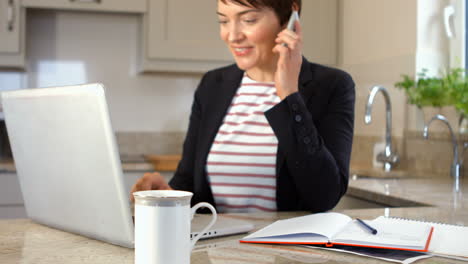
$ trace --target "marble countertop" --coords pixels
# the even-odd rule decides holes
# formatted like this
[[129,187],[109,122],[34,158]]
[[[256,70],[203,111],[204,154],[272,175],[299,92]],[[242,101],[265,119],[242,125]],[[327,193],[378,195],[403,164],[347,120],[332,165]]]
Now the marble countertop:
[[[59,263],[71,264],[80,263],[134,263],[134,254],[133,250],[116,246],[44,226],[25,219],[17,220],[0,220],[0,263],[46,263],[50,264]],[[219,238],[199,241],[191,254],[191,264],[222,264],[226,263],[251,264],[310,263],[388,263],[379,260],[320,249],[312,249],[299,246],[259,245],[238,243],[242,235]],[[352,217],[359,217],[365,219],[371,219],[381,215],[440,221],[451,223],[468,220],[468,212],[464,210],[449,210],[433,207],[425,207],[421,208],[398,208],[347,210],[342,212]],[[302,212],[294,212],[291,213],[237,214],[230,216],[249,220],[259,228],[276,220],[306,214]],[[462,263],[462,261],[437,257],[417,261],[419,263]]]
[[463,179],[459,182],[458,191],[454,191],[457,187],[449,176],[445,179],[421,178],[387,179],[380,179],[352,176],[350,179],[347,195],[348,195],[394,207],[421,206],[434,206],[444,208],[451,208],[463,210],[468,210],[468,185],[464,183]]
[[[348,195],[400,208],[392,208],[349,210],[340,211],[350,216],[369,220],[382,215],[462,225],[468,226],[468,186],[460,185],[458,193],[453,191],[454,186],[452,179],[430,179],[418,178],[380,179],[352,176],[349,184]],[[77,235],[47,227],[33,222],[27,219],[0,220],[0,263],[63,263],[67,264],[80,263],[133,263],[134,254],[133,250],[112,245]],[[230,263],[249,264],[282,263],[388,263],[379,260],[319,249],[313,249],[297,246],[263,245],[242,244],[237,241],[245,235],[240,235],[206,240],[198,242],[191,256],[191,264],[211,263],[215,264]],[[256,228],[260,228],[278,219],[282,219],[307,214],[303,212],[298,212],[282,213],[246,214],[236,214],[230,216],[245,219],[255,224]],[[417,263],[462,263],[462,261],[435,257],[418,261]]]
[[[122,170],[125,172],[141,172],[154,171],[154,167],[152,163],[142,159],[127,159],[122,161]],[[16,172],[16,168],[14,162],[10,160],[5,160],[7,161],[0,161],[0,173],[5,172]]]

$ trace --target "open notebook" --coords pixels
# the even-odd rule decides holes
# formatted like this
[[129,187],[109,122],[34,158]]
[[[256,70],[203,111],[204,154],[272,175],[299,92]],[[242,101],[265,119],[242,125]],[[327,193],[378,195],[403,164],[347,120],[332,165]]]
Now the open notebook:
[[240,242],[249,243],[301,244],[322,244],[327,246],[340,245],[381,248],[427,252],[430,244],[433,228],[429,225],[412,222],[380,217],[374,220],[365,222],[379,231],[374,235],[366,229],[359,223],[348,216],[339,213],[329,212],[308,215],[284,220],[280,220],[254,233],[243,238]]

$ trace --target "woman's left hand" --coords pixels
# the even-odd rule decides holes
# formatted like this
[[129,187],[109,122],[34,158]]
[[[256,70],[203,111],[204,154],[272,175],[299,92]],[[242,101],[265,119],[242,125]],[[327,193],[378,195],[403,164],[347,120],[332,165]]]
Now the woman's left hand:
[[296,32],[286,29],[280,32],[275,40],[277,44],[273,49],[274,52],[279,54],[275,76],[275,83],[278,95],[282,100],[291,94],[298,91],[298,83],[302,60],[302,30],[299,21],[295,21],[295,26]]

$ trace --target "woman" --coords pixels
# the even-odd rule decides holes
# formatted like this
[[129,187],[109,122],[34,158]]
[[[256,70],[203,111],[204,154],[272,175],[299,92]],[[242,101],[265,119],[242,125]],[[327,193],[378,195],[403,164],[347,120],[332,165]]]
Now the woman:
[[182,159],[172,180],[168,185],[158,173],[146,173],[133,187],[132,192],[150,189],[176,189],[194,192],[193,203],[204,201],[214,204],[220,212],[246,211],[305,210],[316,212],[332,209],[346,191],[348,182],[348,173],[353,133],[354,111],[354,83],[349,75],[342,71],[311,63],[302,57],[302,32],[299,22],[295,23],[295,32],[285,28],[292,10],[301,10],[301,0],[218,0],[218,17],[220,25],[220,35],[227,45],[235,60],[236,64],[208,72],[203,77],[195,93],[188,132],[184,144]]

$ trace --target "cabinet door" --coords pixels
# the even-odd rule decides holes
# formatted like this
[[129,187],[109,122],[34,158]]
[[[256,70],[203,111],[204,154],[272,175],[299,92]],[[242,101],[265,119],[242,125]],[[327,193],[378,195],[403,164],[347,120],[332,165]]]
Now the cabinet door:
[[0,175],[0,219],[7,218],[22,218],[27,217],[25,209],[21,191],[18,179],[16,173],[8,173],[2,172]]
[[232,63],[233,59],[219,36],[219,26],[217,22],[217,0],[198,0],[194,1],[180,0],[149,0],[148,5],[148,12],[144,17],[143,35],[144,37],[144,51],[143,70],[194,72],[203,72],[213,68]]
[[[191,72],[204,72],[211,69],[232,63],[233,59],[225,45],[220,39],[216,13],[217,7],[217,0],[199,0],[195,1],[177,0],[148,0],[148,11],[144,17],[143,36],[142,71],[168,71]],[[304,0],[301,20],[304,34],[304,54],[309,60],[319,63],[330,65],[336,64],[337,40],[337,19],[338,5],[337,0]]]
[[44,8],[60,9],[69,10],[77,10],[117,12],[142,13],[146,12],[146,0],[23,0],[21,4],[25,7]]
[[23,48],[24,36],[23,32],[24,22],[24,10],[20,9],[20,0],[0,0],[0,67],[12,67],[16,68],[18,67],[22,68],[24,65],[24,55]]

